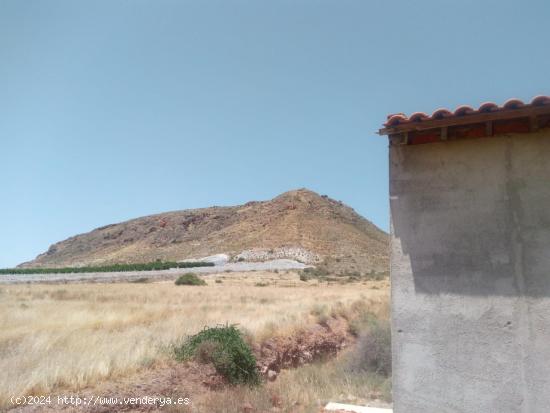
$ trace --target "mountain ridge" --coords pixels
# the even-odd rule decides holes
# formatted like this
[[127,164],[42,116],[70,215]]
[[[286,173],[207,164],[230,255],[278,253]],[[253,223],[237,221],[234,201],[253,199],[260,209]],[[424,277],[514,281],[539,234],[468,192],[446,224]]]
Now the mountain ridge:
[[123,222],[102,226],[86,233],[76,235],[51,245],[49,249],[31,261],[20,264],[19,268],[83,266],[103,264],[148,262],[157,260],[176,261],[224,253],[235,259],[275,256],[293,258],[317,265],[322,265],[335,272],[348,273],[386,272],[388,267],[388,235],[369,221],[358,214],[350,207],[325,195],[321,195],[304,188],[286,192],[268,201],[252,201],[236,206],[217,206],[160,213],[131,219]]

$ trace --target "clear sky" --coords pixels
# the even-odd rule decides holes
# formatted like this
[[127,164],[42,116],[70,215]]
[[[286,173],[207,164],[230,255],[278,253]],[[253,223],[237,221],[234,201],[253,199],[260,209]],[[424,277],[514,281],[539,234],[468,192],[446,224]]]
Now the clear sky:
[[389,229],[387,141],[375,134],[388,113],[422,111],[492,100],[500,103],[510,97],[528,99],[537,94],[550,94],[549,2],[493,0],[431,1],[343,0],[194,0],[62,1],[0,0],[0,267],[8,267],[33,258],[56,241],[110,223],[164,211],[267,199],[292,188],[306,187],[343,201],[382,228]]

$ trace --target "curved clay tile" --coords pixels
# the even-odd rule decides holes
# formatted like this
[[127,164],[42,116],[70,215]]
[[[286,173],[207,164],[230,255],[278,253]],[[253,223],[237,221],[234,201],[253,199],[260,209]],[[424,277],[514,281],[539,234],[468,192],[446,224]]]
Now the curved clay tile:
[[530,104],[534,106],[539,106],[546,105],[550,104],[550,96],[545,96],[541,95],[535,97],[531,100]]
[[469,114],[476,112],[475,111],[472,107],[467,105],[462,105],[464,106],[459,106],[459,107],[455,109],[454,114],[456,116],[461,116]]
[[420,112],[415,112],[408,117],[403,113],[397,113],[388,115],[385,127],[395,127],[399,125],[414,122],[418,122],[443,119],[468,115],[476,113],[492,113],[504,109],[511,110],[521,108],[527,106],[541,106],[550,105],[550,96],[541,95],[533,97],[531,101],[527,104],[520,100],[515,98],[507,100],[501,107],[492,102],[486,102],[480,105],[476,111],[472,106],[464,105],[457,107],[454,112],[443,108],[435,110],[430,117],[426,113]]
[[420,112],[415,112],[409,116],[409,121],[414,122],[418,122],[429,118],[429,117],[426,113]]
[[499,110],[499,109],[498,105],[492,102],[486,102],[482,104],[481,104],[479,108],[478,109],[479,112],[487,113],[489,112],[493,112]]
[[522,107],[526,105],[522,101],[518,99],[513,98],[506,101],[503,106],[504,109],[516,109]]
[[452,112],[447,109],[443,108],[442,108],[433,112],[432,116],[430,116],[434,119],[441,119],[452,116],[453,114]]
[[398,113],[394,113],[387,115],[387,119],[389,119],[393,116],[399,115],[406,116],[406,114],[402,112],[396,112]]
[[385,124],[387,126],[395,126],[408,120],[406,116],[403,114],[396,114],[388,116],[388,119]]

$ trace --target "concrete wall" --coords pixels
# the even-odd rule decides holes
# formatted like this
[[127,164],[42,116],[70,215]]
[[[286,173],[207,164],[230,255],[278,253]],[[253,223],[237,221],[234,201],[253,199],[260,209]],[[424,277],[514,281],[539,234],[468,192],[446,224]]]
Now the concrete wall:
[[546,413],[550,411],[550,131],[538,133],[390,148],[390,199],[392,219],[391,264],[392,293],[393,377],[394,413]]

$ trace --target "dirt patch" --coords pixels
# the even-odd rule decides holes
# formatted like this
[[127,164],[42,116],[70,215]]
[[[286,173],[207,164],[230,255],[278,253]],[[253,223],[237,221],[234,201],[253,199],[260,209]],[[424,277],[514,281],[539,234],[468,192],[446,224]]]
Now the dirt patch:
[[258,367],[261,374],[269,380],[274,380],[276,376],[282,369],[295,368],[308,363],[325,358],[335,356],[339,351],[345,347],[351,338],[348,333],[348,325],[345,319],[339,318],[337,319],[330,319],[322,325],[316,325],[308,329],[303,330],[292,336],[280,337],[275,337],[267,340],[258,348],[254,349],[258,360]]

